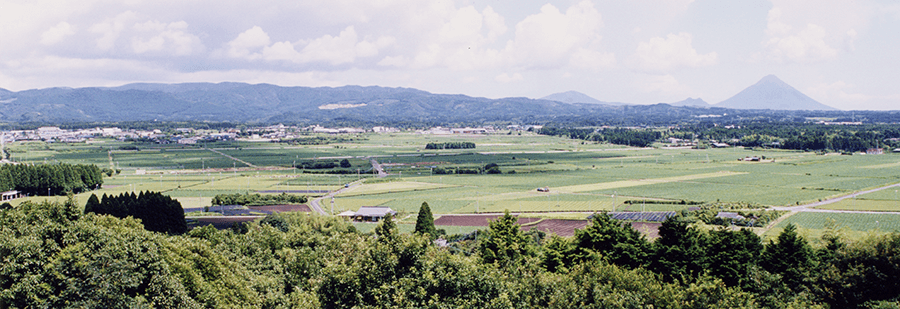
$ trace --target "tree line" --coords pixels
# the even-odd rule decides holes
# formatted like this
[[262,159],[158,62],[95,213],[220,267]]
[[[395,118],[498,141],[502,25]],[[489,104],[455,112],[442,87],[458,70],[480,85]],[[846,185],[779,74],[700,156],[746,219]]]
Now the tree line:
[[660,226],[660,237],[651,243],[628,224],[602,215],[594,216],[590,225],[568,238],[525,232],[508,213],[492,221],[486,230],[464,237],[449,236],[445,239],[461,239],[445,247],[435,244],[426,218],[414,234],[401,234],[392,218],[385,218],[372,233],[359,233],[351,224],[336,218],[302,213],[275,214],[239,229],[217,230],[209,226],[196,228],[180,236],[146,231],[138,220],[81,212],[76,202],[24,203],[18,207],[0,211],[0,307],[118,307],[197,308],[204,307],[405,308],[896,308],[900,290],[900,267],[895,263],[900,253],[900,233],[873,236],[857,242],[844,242],[837,229],[828,230],[820,247],[813,247],[789,225],[775,240],[764,242],[750,230],[703,229],[673,219]]
[[713,140],[737,146],[752,147],[763,147],[787,149],[821,151],[840,151],[853,152],[864,151],[871,148],[900,148],[900,126],[888,124],[844,125],[833,125],[790,122],[740,122],[739,124],[726,126],[712,123],[689,124],[666,129],[649,129],[605,128],[601,129],[546,126],[538,131],[539,134],[565,137],[587,141],[604,142],[639,147],[645,147],[668,138],[674,138],[692,141],[704,141]]
[[16,164],[7,164],[0,166],[0,191],[18,190],[28,195],[63,195],[70,192],[77,193],[100,188],[103,182],[101,170],[96,165],[68,164],[44,164],[38,165]]
[[560,136],[589,141],[602,142],[639,147],[647,147],[662,138],[662,134],[659,130],[647,129],[606,128],[600,129],[582,128],[543,127],[536,133],[544,135]]
[[234,205],[257,206],[267,205],[288,204],[300,204],[308,202],[306,196],[291,195],[283,192],[283,193],[276,195],[262,195],[257,193],[253,194],[248,193],[222,194],[216,195],[212,200],[212,205]]
[[89,197],[84,209],[84,213],[94,213],[100,215],[109,215],[119,218],[133,217],[141,220],[145,230],[173,234],[184,234],[187,230],[187,226],[182,205],[176,200],[157,192],[146,191],[138,194],[130,193],[123,193],[117,196],[104,194],[100,199],[94,193]]
[[439,142],[441,143],[434,142],[430,142],[426,144],[425,149],[472,149],[476,148],[475,142]]

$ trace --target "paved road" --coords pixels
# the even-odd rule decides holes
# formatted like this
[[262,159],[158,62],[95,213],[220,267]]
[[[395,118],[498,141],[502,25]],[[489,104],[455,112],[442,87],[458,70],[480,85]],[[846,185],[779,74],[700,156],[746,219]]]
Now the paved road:
[[387,176],[388,175],[384,170],[380,164],[373,158],[370,158],[370,161],[373,167],[378,173],[377,178],[383,178]]
[[836,213],[865,213],[888,214],[900,214],[900,212],[870,211],[839,210],[823,209],[818,209],[814,207],[835,203],[850,198],[854,198],[860,195],[866,194],[890,188],[900,187],[900,183],[886,186],[865,191],[858,192],[843,196],[825,200],[808,204],[788,207],[773,207],[770,209],[777,210],[799,212],[813,212]]
[[348,184],[348,187],[342,188],[338,190],[330,192],[330,193],[324,196],[313,199],[309,204],[310,208],[319,213],[325,215],[331,215],[330,211],[326,211],[321,204],[322,200],[326,200],[326,203],[330,202],[329,200],[335,196],[335,195],[354,188],[362,184],[362,180],[359,180]]

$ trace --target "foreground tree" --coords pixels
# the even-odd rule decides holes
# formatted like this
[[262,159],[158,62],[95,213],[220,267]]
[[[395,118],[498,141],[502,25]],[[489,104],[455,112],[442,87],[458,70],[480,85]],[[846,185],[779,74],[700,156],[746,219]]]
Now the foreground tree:
[[691,281],[703,273],[706,265],[706,236],[702,231],[690,226],[687,222],[681,221],[676,217],[669,217],[659,228],[659,237],[654,244],[655,259],[651,262],[651,268],[658,273],[662,274],[667,280]]
[[427,202],[423,202],[420,208],[416,222],[415,229],[415,233],[425,235],[429,235],[430,238],[433,239],[437,237],[437,233],[434,224],[434,218]]
[[494,220],[489,223],[489,229],[483,234],[483,238],[480,240],[478,250],[483,263],[497,263],[502,266],[505,266],[522,258],[522,257],[530,255],[531,251],[529,245],[528,237],[520,230],[520,226],[516,223],[518,218],[512,216],[507,209],[504,215]]
[[611,263],[633,269],[644,266],[648,263],[648,258],[651,252],[650,244],[643,235],[626,222],[615,221],[606,213],[594,215],[590,225],[583,229],[575,231],[575,244],[580,250],[579,259],[583,260],[590,259],[593,254],[598,254],[601,259]]
[[792,289],[796,290],[802,283],[806,273],[812,265],[813,252],[807,241],[802,236],[798,235],[795,224],[788,224],[778,237],[776,242],[770,241],[764,248],[762,259],[762,264],[763,268],[770,272],[782,275],[786,284]]
[[108,214],[119,218],[132,217],[141,219],[146,230],[174,234],[182,234],[188,231],[184,216],[184,212],[180,202],[158,192],[149,192],[142,192],[138,195],[125,193],[118,196],[108,196],[104,195],[102,200],[97,204],[95,196],[90,197],[85,207],[85,213]]

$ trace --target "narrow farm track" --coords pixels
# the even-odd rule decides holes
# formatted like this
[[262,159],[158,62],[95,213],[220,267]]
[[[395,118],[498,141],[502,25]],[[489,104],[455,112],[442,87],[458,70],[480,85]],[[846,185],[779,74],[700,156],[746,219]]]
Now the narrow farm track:
[[870,193],[879,191],[890,188],[900,187],[900,183],[899,183],[868,190],[857,192],[842,196],[808,204],[788,207],[772,207],[771,209],[775,210],[797,212],[810,212],[833,213],[861,213],[884,214],[900,214],[900,212],[874,211],[839,210],[825,209],[818,209],[813,207],[821,206],[838,202],[847,199]]
[[345,191],[350,190],[360,185],[363,181],[359,180],[348,184],[347,187],[339,189],[340,190],[333,191],[326,195],[314,199],[310,201],[309,205],[312,210],[321,214],[326,215],[330,215],[330,212],[325,211],[321,204],[321,201],[332,198],[337,194],[341,193]]
[[249,167],[253,168],[257,168],[257,166],[248,162],[223,153],[219,151],[212,148],[208,148],[206,149],[210,151],[218,154],[228,158],[246,165]]
[[386,173],[382,167],[374,158],[370,158],[370,162],[375,170],[376,170],[378,174],[377,177],[379,178],[383,178],[387,176],[388,174]]

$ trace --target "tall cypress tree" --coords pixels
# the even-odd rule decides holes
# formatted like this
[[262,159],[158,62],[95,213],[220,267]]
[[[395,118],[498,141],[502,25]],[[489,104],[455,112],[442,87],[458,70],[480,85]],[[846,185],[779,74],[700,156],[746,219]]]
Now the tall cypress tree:
[[95,193],[94,195],[93,192],[90,197],[89,197],[85,206],[84,211],[85,213],[92,212],[97,212],[98,209],[99,211],[100,206],[100,202],[98,198]]
[[434,219],[431,211],[429,205],[424,201],[420,207],[415,227],[415,233],[420,234],[428,234],[433,240],[437,236],[436,230],[434,224]]

